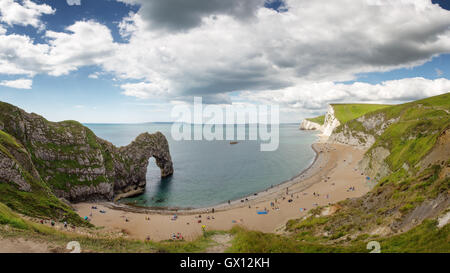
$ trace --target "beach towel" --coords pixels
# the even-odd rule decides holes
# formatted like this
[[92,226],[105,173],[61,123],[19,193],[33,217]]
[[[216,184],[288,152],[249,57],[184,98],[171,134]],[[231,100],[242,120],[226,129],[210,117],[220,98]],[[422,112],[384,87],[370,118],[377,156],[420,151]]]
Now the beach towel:
[[264,214],[268,214],[268,212],[266,211],[257,211],[257,214],[262,214],[260,215]]

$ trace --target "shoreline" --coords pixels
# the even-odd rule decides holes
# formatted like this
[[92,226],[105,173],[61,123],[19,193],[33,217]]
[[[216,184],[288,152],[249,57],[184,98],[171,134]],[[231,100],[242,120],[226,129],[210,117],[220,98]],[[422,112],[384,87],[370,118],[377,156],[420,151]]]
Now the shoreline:
[[[202,234],[202,225],[206,226],[208,230],[228,230],[236,225],[240,225],[250,230],[256,230],[264,232],[277,232],[291,219],[299,219],[307,215],[311,209],[321,206],[331,205],[348,198],[360,197],[370,190],[357,164],[362,158],[365,151],[348,145],[324,143],[321,139],[312,145],[317,155],[310,166],[293,178],[250,197],[247,202],[244,197],[233,201],[230,205],[227,203],[205,208],[185,210],[154,210],[107,202],[91,203],[79,203],[73,205],[77,212],[82,217],[89,216],[91,223],[106,231],[119,232],[131,238],[143,240],[150,238],[151,240],[158,241],[170,239],[171,234],[182,233],[184,240],[193,240]],[[262,216],[259,211],[266,211]]]
[[168,214],[170,215],[174,213],[193,214],[204,212],[213,208],[217,211],[221,211],[222,208],[231,209],[235,205],[246,206],[246,202],[242,203],[241,200],[254,201],[262,197],[269,191],[274,191],[276,192],[280,190],[290,183],[295,184],[303,181],[295,181],[303,176],[311,169],[314,167],[317,162],[320,153],[319,152],[315,145],[323,143],[319,135],[318,138],[315,142],[310,145],[315,154],[311,163],[302,171],[291,178],[280,183],[254,193],[230,200],[230,204],[227,202],[222,202],[215,205],[201,207],[197,208],[193,207],[158,207],[152,206],[148,207],[144,206],[134,205],[130,203],[121,203],[116,201],[112,202],[97,202],[99,203],[108,204],[110,208],[127,211],[146,213],[147,212],[153,213]]

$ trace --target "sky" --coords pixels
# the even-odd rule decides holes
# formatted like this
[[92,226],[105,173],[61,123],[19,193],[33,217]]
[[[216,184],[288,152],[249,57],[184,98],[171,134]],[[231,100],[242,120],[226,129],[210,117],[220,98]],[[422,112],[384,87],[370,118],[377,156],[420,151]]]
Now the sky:
[[203,97],[203,103],[221,106],[280,105],[280,122],[298,122],[307,117],[323,114],[329,103],[400,103],[450,92],[450,1],[410,0],[316,0],[151,0],[0,0],[0,100],[39,114],[52,121],[75,120],[85,123],[128,123],[172,121],[171,111],[175,105],[191,105],[195,97]]

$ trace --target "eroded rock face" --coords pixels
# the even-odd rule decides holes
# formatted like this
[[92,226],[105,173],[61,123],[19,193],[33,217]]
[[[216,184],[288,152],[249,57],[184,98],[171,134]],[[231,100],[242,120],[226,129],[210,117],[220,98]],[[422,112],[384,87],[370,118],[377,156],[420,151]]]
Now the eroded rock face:
[[389,150],[383,147],[377,147],[369,151],[359,163],[359,168],[367,175],[373,178],[378,179],[386,176],[390,173],[390,169],[385,160],[390,154]]
[[306,120],[303,120],[299,128],[301,130],[317,130],[322,131],[323,129],[322,125],[319,124],[305,119]]
[[339,120],[335,117],[334,113],[334,109],[332,105],[330,105],[329,104],[327,113],[326,113],[322,132],[324,136],[329,136],[333,133],[334,129],[340,125],[340,124]]
[[[161,176],[165,177],[173,173],[173,168],[168,143],[164,135],[159,132],[153,134],[145,133],[140,135],[128,146],[118,148],[103,139],[96,137],[94,133],[86,127],[75,121],[51,122],[36,114],[30,114],[14,106],[4,103],[0,103],[0,124],[3,131],[15,137],[26,150],[30,162],[21,159],[20,166],[30,166],[28,171],[34,176],[38,176],[50,186],[55,195],[62,197],[72,202],[91,200],[113,200],[117,195],[124,196],[130,192],[137,194],[144,191],[146,183],[146,171],[150,157],[155,157],[157,165],[161,168]],[[30,190],[14,169],[14,161],[4,156],[0,159],[0,171],[24,190]],[[9,170],[7,174],[5,170]]]
[[21,167],[14,160],[3,153],[0,152],[0,179],[7,182],[12,183],[14,183],[18,186],[20,190],[29,192],[30,190],[31,192],[31,186],[24,178],[21,171]]
[[330,142],[334,143],[338,143],[345,144],[353,146],[357,148],[367,149],[372,146],[375,142],[376,137],[381,135],[392,123],[398,122],[399,118],[395,119],[391,119],[387,120],[383,114],[379,114],[375,115],[364,115],[356,119],[353,123],[359,123],[361,128],[357,130],[350,128],[348,124],[343,125],[332,133],[329,139]]

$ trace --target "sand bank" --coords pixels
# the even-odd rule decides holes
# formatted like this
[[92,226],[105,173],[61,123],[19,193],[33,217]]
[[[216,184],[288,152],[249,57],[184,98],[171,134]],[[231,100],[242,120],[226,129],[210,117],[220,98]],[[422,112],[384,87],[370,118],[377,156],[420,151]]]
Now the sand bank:
[[[335,203],[342,200],[361,196],[370,190],[365,180],[365,176],[357,169],[358,162],[362,159],[364,151],[350,146],[324,143],[313,143],[313,147],[317,154],[314,163],[307,169],[293,179],[253,195],[212,207],[200,209],[186,210],[160,210],[137,208],[109,202],[95,203],[81,203],[74,205],[78,213],[82,217],[88,216],[93,224],[97,226],[103,226],[105,230],[126,232],[130,237],[141,239],[149,238],[155,241],[170,239],[172,233],[181,233],[186,240],[191,240],[202,234],[202,225],[211,230],[228,230],[235,225],[241,225],[249,229],[267,232],[274,232],[281,227],[290,219],[299,218],[307,214],[309,210],[319,206]],[[268,214],[257,214],[265,209]],[[178,214],[176,220],[172,219],[174,213]],[[353,186],[355,190],[348,190]],[[94,205],[98,209],[91,209]],[[100,210],[106,212],[101,214]]]

